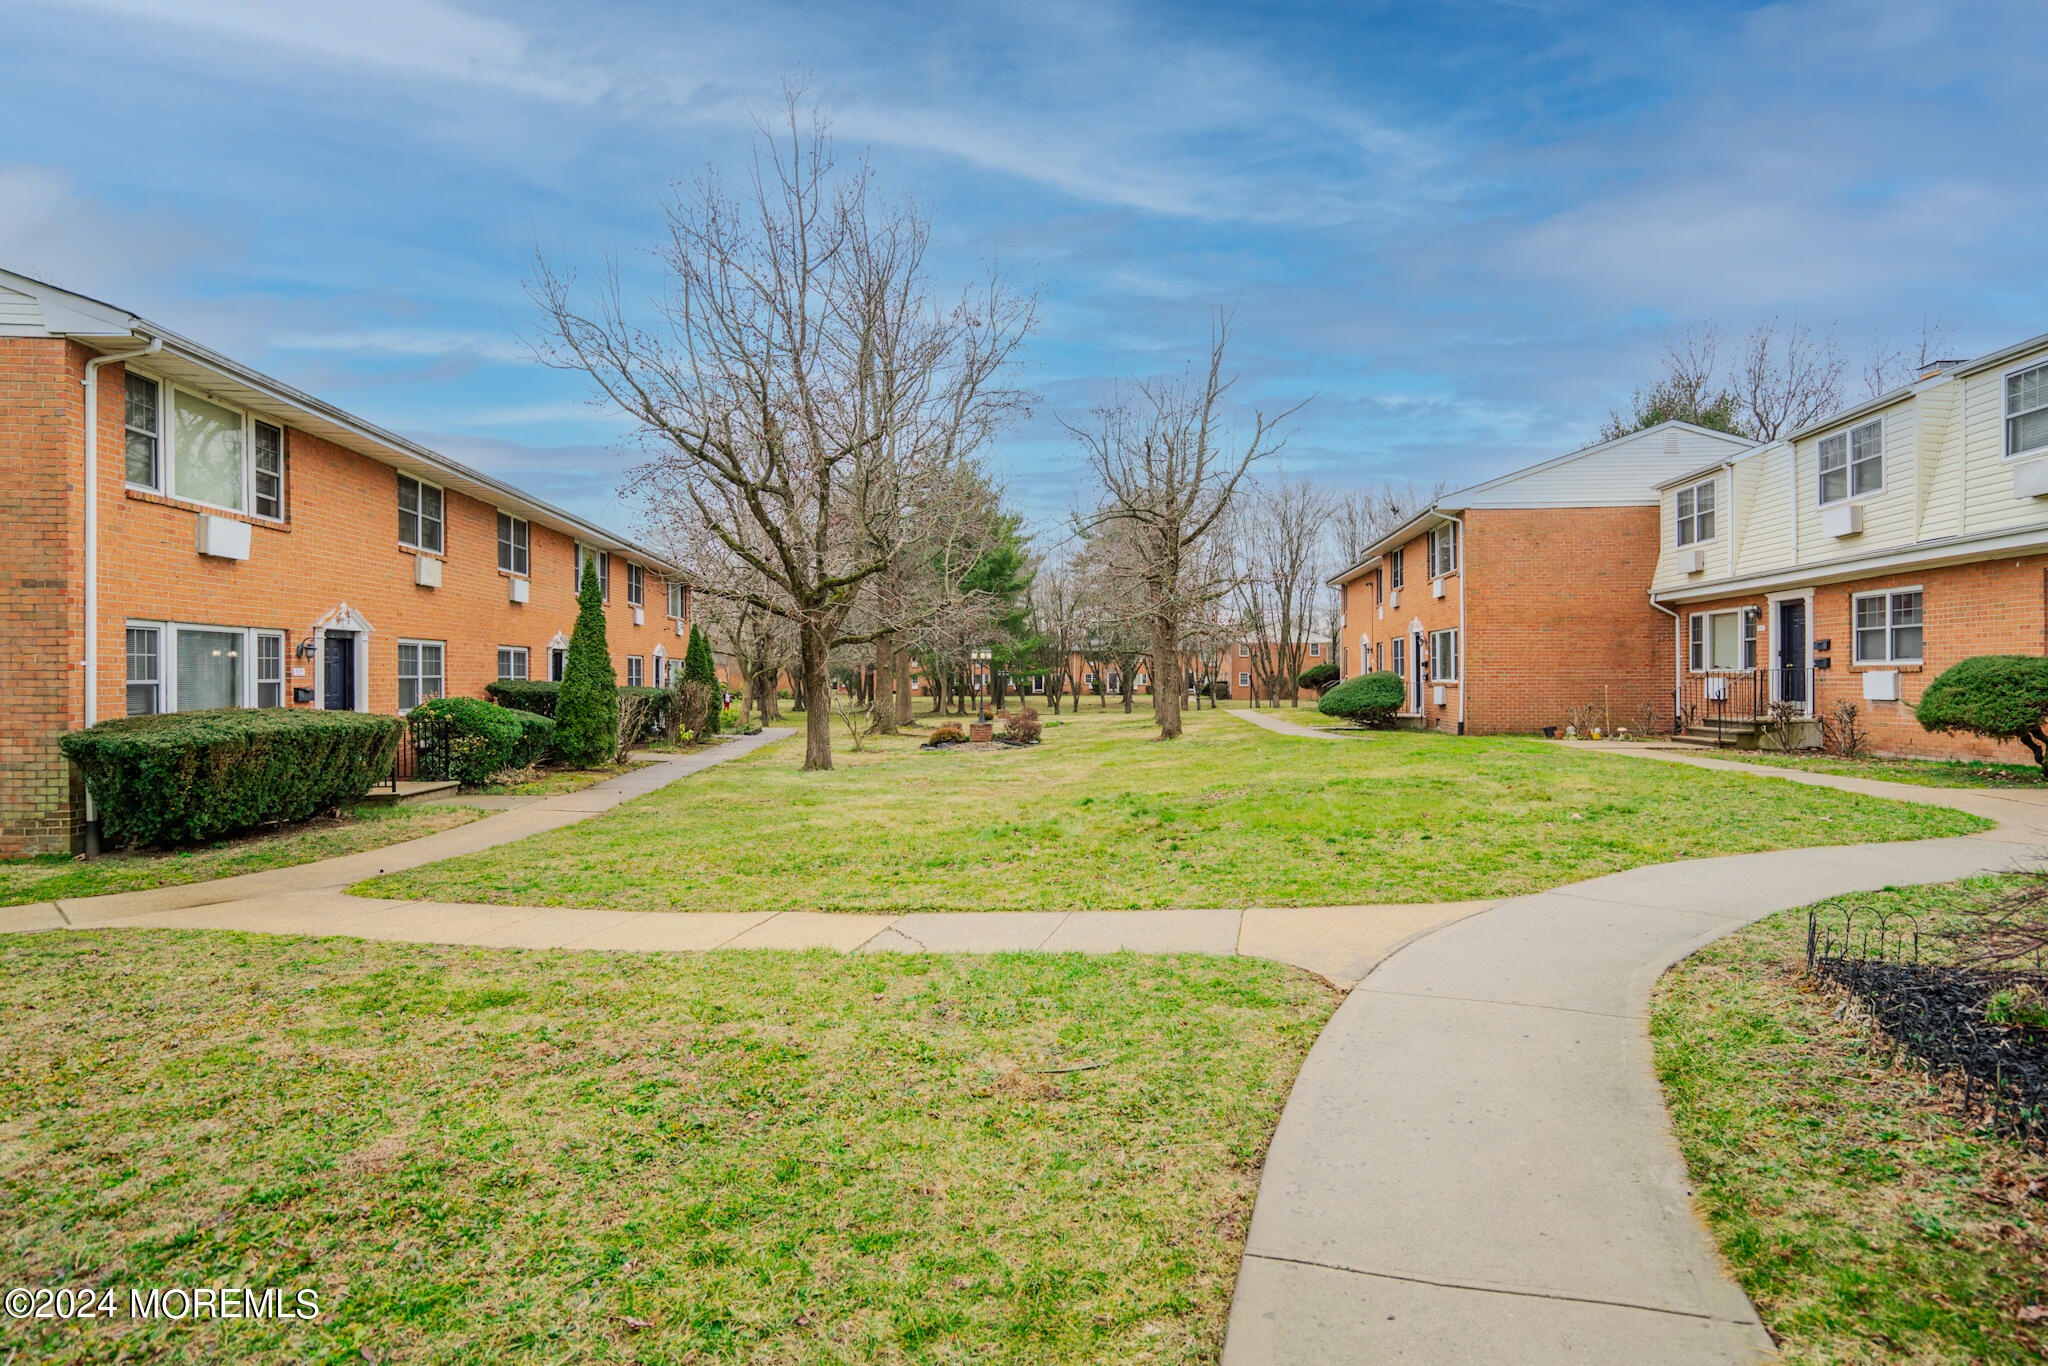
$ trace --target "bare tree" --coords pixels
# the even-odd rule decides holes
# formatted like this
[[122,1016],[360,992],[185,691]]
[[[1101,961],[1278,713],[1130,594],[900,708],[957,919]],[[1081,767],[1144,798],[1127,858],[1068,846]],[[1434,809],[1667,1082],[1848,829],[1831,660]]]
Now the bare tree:
[[1795,317],[1786,323],[1774,317],[1758,323],[1744,341],[1732,373],[1732,388],[1737,400],[1739,428],[1758,441],[1774,441],[1841,408],[1846,362],[1832,334],[1816,334],[1810,325]]
[[1673,419],[1714,430],[1737,431],[1740,418],[1738,395],[1718,381],[1720,345],[1718,325],[1705,320],[1665,334],[1663,341],[1663,374],[1648,389],[1638,388],[1632,395],[1628,412],[1612,411],[1599,436],[1605,442]]
[[644,497],[693,507],[703,526],[768,586],[746,597],[796,627],[801,688],[807,700],[804,769],[831,768],[828,658],[865,583],[897,561],[925,493],[1026,406],[1027,396],[1002,384],[1016,348],[1035,321],[1035,300],[1012,293],[998,273],[949,304],[937,299],[925,260],[931,230],[913,204],[879,199],[865,164],[839,175],[825,119],[801,116],[799,92],[788,92],[782,125],[760,129],[745,195],[735,199],[711,171],[670,204],[659,258],[665,282],[650,325],[629,320],[616,267],[609,267],[587,305],[566,276],[539,259],[531,292],[546,316],[542,360],[588,374],[605,396],[637,421],[655,456],[635,473]]
[[1873,334],[1871,347],[1862,371],[1866,398],[1875,398],[1911,383],[1944,359],[1949,344],[1950,330],[1923,317],[1916,334],[1903,343],[1887,340],[1881,333]]
[[1437,502],[1448,489],[1448,482],[1440,478],[1426,487],[1411,479],[1389,480],[1344,494],[1335,501],[1331,514],[1331,532],[1334,543],[1334,559],[1340,567],[1347,567],[1364,558],[1366,549],[1389,531]]
[[1299,676],[1305,667],[1307,642],[1328,571],[1329,536],[1335,514],[1335,500],[1306,479],[1290,479],[1254,488],[1226,539],[1236,553],[1238,564],[1234,594],[1253,649],[1254,670],[1262,676],[1268,698],[1299,704]]
[[[1298,404],[1272,418],[1254,411],[1249,435],[1230,440],[1222,407],[1236,377],[1223,375],[1223,364],[1231,330],[1228,315],[1219,315],[1214,325],[1206,370],[1182,379],[1147,379],[1096,411],[1092,425],[1066,424],[1100,483],[1102,502],[1086,519],[1088,526],[1118,528],[1137,553],[1136,579],[1149,629],[1149,657],[1160,667],[1179,669],[1182,631],[1191,614],[1220,595],[1224,586],[1196,571],[1206,563],[1190,551],[1208,537],[1233,504],[1249,469],[1285,444],[1277,425],[1300,408]],[[1181,689],[1155,686],[1151,692],[1155,720],[1162,739],[1177,739],[1181,733]]]

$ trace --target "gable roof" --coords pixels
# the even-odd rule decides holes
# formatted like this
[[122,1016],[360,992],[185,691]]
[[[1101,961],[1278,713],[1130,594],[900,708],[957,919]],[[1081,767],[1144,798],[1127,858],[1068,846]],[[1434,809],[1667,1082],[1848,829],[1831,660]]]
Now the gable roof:
[[428,480],[570,536],[600,550],[622,554],[680,578],[680,569],[663,555],[493,477],[257,371],[123,308],[0,268],[0,336],[66,337],[105,354],[118,354],[148,340],[160,339],[163,347],[149,358],[148,367],[229,402],[322,438],[372,460]]

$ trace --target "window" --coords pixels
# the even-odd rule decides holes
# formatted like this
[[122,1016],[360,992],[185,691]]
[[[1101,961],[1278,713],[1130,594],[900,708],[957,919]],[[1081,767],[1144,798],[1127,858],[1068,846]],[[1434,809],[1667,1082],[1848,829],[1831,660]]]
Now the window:
[[161,679],[159,654],[160,634],[156,628],[129,627],[126,631],[126,688],[127,714],[131,716],[157,714],[161,709]]
[[1437,683],[1458,681],[1459,651],[1459,632],[1455,629],[1432,632],[1430,639],[1432,680]]
[[1824,438],[1819,443],[1819,478],[1818,501],[1823,504],[1882,491],[1883,485],[1882,445],[1882,422],[1880,418]]
[[131,372],[126,375],[126,480],[129,484],[152,489],[161,489],[160,462],[160,386],[152,379]]
[[559,682],[563,680],[565,669],[566,653],[565,649],[551,649],[549,653],[549,681]]
[[1400,590],[1404,584],[1405,547],[1392,551],[1388,560],[1389,582],[1391,590]]
[[2006,455],[2010,457],[2048,451],[2048,362],[2006,376]]
[[1712,540],[1715,535],[1715,483],[1710,479],[1699,484],[1679,491],[1677,495],[1676,545],[1683,547]]
[[1919,663],[1923,656],[1923,593],[1917,589],[1858,595],[1853,599],[1854,637],[1854,658],[1857,663]]
[[632,606],[642,606],[644,597],[644,577],[642,567],[636,564],[628,563],[626,571],[627,595],[627,603]]
[[252,421],[255,457],[254,468],[254,512],[260,517],[282,520],[283,429],[269,423]]
[[1248,687],[1250,683],[1250,676],[1248,672],[1240,672],[1238,675],[1238,686],[1243,687]]
[[1693,672],[1746,670],[1755,668],[1757,655],[1757,616],[1747,610],[1692,614],[1689,623],[1689,667]]
[[1242,659],[1250,657],[1250,649],[1248,644],[1240,644],[1237,649],[1238,657]]
[[280,708],[284,702],[284,636],[277,632],[257,632],[255,636],[255,689],[254,704],[259,708]]
[[1433,577],[1442,577],[1458,571],[1458,542],[1456,525],[1452,524],[1432,530],[1428,538],[1431,573]]
[[1322,643],[1313,641],[1309,643],[1309,656],[1313,658],[1320,658],[1322,654]]
[[235,512],[252,511],[264,519],[281,520],[284,438],[280,427],[171,384],[131,371],[125,381],[125,479],[132,486]]
[[526,680],[528,676],[528,650],[523,647],[501,647],[497,648],[497,677],[501,680]]
[[1392,671],[1398,675],[1406,676],[1406,637],[1395,638],[1391,643],[1391,655]]
[[634,655],[627,658],[627,687],[639,687],[644,685],[644,661],[640,656]]
[[444,545],[443,534],[444,494],[440,488],[400,473],[397,477],[399,509],[399,542],[405,547],[441,554]]
[[669,580],[667,583],[668,617],[680,619],[686,615],[685,585],[677,580]]
[[243,703],[242,670],[244,639],[243,631],[180,627],[175,630],[175,693],[178,712],[239,706]]
[[443,661],[444,647],[441,642],[399,641],[398,646],[398,700],[400,713],[408,712],[423,701],[442,696],[444,691]]
[[529,573],[529,547],[530,531],[528,522],[500,511],[497,516],[498,566],[500,571],[523,576]]
[[599,551],[593,552],[578,544],[574,551],[574,592],[580,593],[586,557],[595,555],[595,572],[600,586],[602,601],[609,602],[609,553]]

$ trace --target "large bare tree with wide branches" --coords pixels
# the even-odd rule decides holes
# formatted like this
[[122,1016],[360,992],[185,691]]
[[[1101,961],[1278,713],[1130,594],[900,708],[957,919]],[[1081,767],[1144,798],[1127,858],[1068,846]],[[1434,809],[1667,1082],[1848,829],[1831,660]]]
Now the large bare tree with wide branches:
[[1035,322],[1036,297],[1014,291],[994,267],[979,285],[942,298],[927,261],[930,224],[912,202],[882,198],[865,163],[837,168],[828,124],[791,91],[778,124],[760,126],[743,192],[732,194],[713,171],[678,189],[667,210],[659,292],[644,318],[628,309],[616,265],[588,288],[540,258],[530,291],[544,313],[542,360],[587,374],[605,397],[636,421],[652,457],[635,472],[635,488],[655,508],[678,506],[752,574],[742,582],[700,582],[698,592],[741,598],[794,624],[806,710],[805,770],[831,768],[828,655],[855,640],[845,625],[871,579],[919,552],[912,545],[933,522],[920,508],[955,487],[956,468],[1028,406],[1028,395],[1007,382],[1018,347]]

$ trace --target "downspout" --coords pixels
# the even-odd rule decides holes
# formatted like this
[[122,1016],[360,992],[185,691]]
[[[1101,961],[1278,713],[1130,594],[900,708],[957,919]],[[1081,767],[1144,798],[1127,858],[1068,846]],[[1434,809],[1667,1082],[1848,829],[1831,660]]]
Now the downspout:
[[1465,525],[1461,517],[1446,513],[1438,514],[1455,525],[1457,564],[1459,581],[1458,676],[1459,687],[1458,734],[1463,735],[1466,729],[1468,680],[1466,670],[1467,643],[1466,620],[1467,537]]
[[1665,606],[1656,599],[1654,587],[1648,591],[1650,605],[1672,617],[1674,624],[1672,654],[1674,665],[1673,713],[1674,729],[1678,718],[1678,700],[1683,688],[1683,672],[1685,661],[1686,643],[1683,636],[1683,618],[1679,612]]
[[[98,460],[98,368],[113,361],[127,361],[159,352],[163,344],[162,337],[152,337],[141,350],[97,356],[88,360],[84,369],[84,490],[83,561],[84,588],[83,723],[88,728],[97,723],[98,663],[97,637],[98,621],[97,550],[98,528],[97,466]],[[99,833],[97,816],[89,789],[86,794],[85,848],[88,855],[99,853]]]

